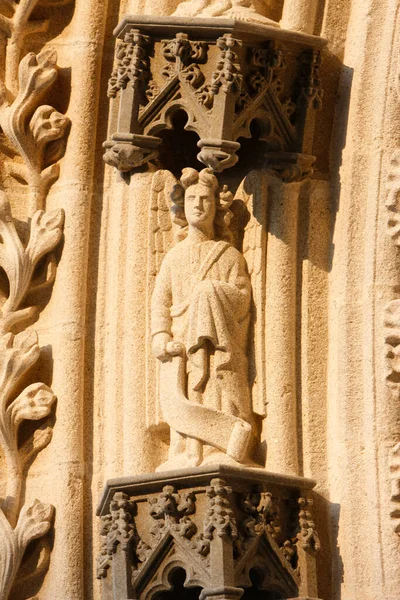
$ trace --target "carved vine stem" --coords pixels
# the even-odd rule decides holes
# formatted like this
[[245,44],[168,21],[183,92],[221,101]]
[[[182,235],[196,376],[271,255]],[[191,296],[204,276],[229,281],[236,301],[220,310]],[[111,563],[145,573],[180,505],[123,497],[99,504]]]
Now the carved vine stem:
[[[33,540],[44,535],[49,530],[54,508],[35,500],[31,505],[25,504],[25,483],[29,466],[39,451],[50,443],[52,431],[45,421],[54,406],[55,394],[44,382],[31,383],[19,393],[26,375],[39,359],[40,352],[37,333],[33,330],[26,331],[27,326],[39,312],[36,298],[38,293],[51,286],[55,278],[56,264],[53,251],[61,239],[64,216],[63,210],[43,211],[49,188],[59,175],[59,162],[65,147],[68,118],[42,102],[58,76],[56,51],[45,49],[37,55],[29,51],[21,60],[27,36],[47,30],[48,20],[30,20],[36,6],[58,6],[70,0],[0,0],[0,34],[7,38],[4,81],[0,81],[0,126],[8,141],[8,154],[13,157],[6,162],[7,173],[19,181],[23,181],[28,189],[29,240],[22,239],[14,224],[6,193],[0,190],[0,272],[7,277],[8,284],[0,287],[0,293],[3,300],[0,315],[0,449],[6,468],[5,498],[0,502],[0,599],[7,600],[14,582],[27,545]],[[19,438],[20,425],[24,420],[41,422],[22,444]]]
[[[54,6],[67,3],[66,0],[56,1],[22,0],[18,3],[13,0],[0,0],[0,31],[8,38],[5,65],[5,81],[0,81],[0,126],[10,142],[13,151],[21,157],[22,161],[16,160],[8,161],[7,165],[9,174],[18,180],[24,181],[29,186],[29,203],[32,213],[37,209],[43,209],[48,190],[59,174],[59,167],[57,163],[65,150],[65,135],[69,120],[51,106],[42,103],[43,98],[57,77],[57,56],[54,50],[44,50],[37,55],[29,53],[20,60],[26,37],[35,33],[47,31],[49,20],[29,20],[34,9],[38,4]],[[1,8],[5,3],[12,8],[13,16],[8,18],[1,13]]]
[[0,11],[6,5],[13,13],[13,17],[8,17],[0,13],[0,30],[9,40],[7,45],[6,62],[6,72],[5,85],[13,94],[17,94],[18,90],[17,78],[20,59],[26,38],[34,34],[47,32],[50,21],[46,19],[36,20],[30,20],[34,10],[38,5],[43,6],[60,6],[69,3],[71,0],[21,0],[18,2],[14,0],[1,0],[0,5]]
[[54,265],[50,260],[44,273],[36,268],[40,260],[51,252],[60,241],[64,216],[61,210],[47,212],[37,211],[31,220],[29,242],[24,246],[15,228],[8,202],[3,191],[0,195],[0,267],[5,273],[9,281],[8,296],[3,305],[0,320],[0,448],[5,459],[7,472],[5,497],[1,504],[0,517],[0,598],[7,599],[27,544],[47,531],[50,525],[53,508],[35,501],[32,506],[23,506],[24,488],[28,465],[34,456],[51,441],[51,429],[47,427],[36,430],[23,446],[19,446],[18,433],[20,425],[24,420],[37,421],[46,418],[50,413],[55,400],[52,390],[42,382],[30,384],[15,398],[15,393],[26,374],[39,358],[40,352],[36,331],[24,331],[14,334],[13,328],[23,329],[29,320],[39,309],[32,303],[36,292],[50,285],[54,278]]
[[6,85],[12,93],[16,94],[18,90],[17,85],[17,79],[19,60],[26,36],[36,33],[45,32],[48,27],[48,21],[44,20],[29,22],[32,12],[38,3],[38,0],[22,0],[18,3],[12,0],[5,3],[12,8],[14,12],[12,19],[0,14],[0,28],[9,39],[6,58]]

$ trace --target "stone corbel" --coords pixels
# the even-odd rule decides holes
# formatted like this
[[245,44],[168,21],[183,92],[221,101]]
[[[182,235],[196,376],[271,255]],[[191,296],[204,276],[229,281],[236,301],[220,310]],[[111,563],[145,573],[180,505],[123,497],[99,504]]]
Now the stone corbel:
[[127,133],[129,134],[113,134],[111,139],[102,144],[105,150],[104,157],[104,161],[108,164],[116,168],[123,173],[132,171],[133,168],[137,168],[157,158],[158,153],[157,149],[161,142],[161,139],[153,136],[149,136]]
[[251,125],[256,122],[266,149],[265,164],[282,172],[288,181],[311,174],[314,159],[312,155],[315,115],[321,104],[322,91],[319,76],[320,52],[325,43],[323,39],[232,19],[192,19],[131,16],[124,19],[114,32],[121,41],[117,43],[114,68],[109,82],[108,93],[112,105],[108,140],[104,143],[106,163],[124,172],[129,172],[157,158],[157,149],[162,142],[161,132],[173,128],[173,114],[182,109],[188,118],[185,128],[199,135],[197,159],[217,173],[231,167],[238,161],[239,138],[252,136]]

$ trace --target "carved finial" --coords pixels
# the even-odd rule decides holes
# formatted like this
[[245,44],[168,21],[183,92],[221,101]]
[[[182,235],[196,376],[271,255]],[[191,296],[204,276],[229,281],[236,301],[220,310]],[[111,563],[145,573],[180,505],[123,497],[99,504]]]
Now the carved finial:
[[318,533],[315,527],[315,523],[310,509],[313,505],[313,500],[309,498],[299,498],[298,503],[300,507],[299,516],[300,531],[297,535],[297,538],[301,546],[304,550],[311,549],[315,551],[319,551],[321,546]]
[[265,531],[274,538],[280,533],[279,516],[277,505],[270,492],[265,492],[256,489],[245,495],[242,501],[244,512],[249,516],[245,519],[244,524],[247,534],[252,537]]
[[142,34],[136,29],[132,29],[125,35],[124,40],[117,44],[115,54],[115,62],[113,70],[109,80],[107,93],[110,98],[115,98],[119,91],[126,88],[128,81],[136,89],[144,86],[147,80],[148,72],[148,59],[147,48],[150,42],[150,38]]
[[237,526],[233,511],[230,504],[230,497],[232,493],[232,488],[226,485],[224,480],[218,478],[211,480],[210,485],[206,490],[206,493],[209,500],[209,507],[207,511],[204,526],[204,537],[212,541],[214,532],[221,538],[227,538],[236,539],[238,536]]

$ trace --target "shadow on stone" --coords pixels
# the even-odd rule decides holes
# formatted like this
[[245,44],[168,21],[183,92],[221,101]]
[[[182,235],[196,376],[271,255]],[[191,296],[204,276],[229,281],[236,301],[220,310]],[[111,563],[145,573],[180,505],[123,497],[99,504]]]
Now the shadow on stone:
[[263,584],[265,578],[263,573],[260,569],[254,568],[251,569],[249,574],[252,585],[250,588],[245,589],[241,600],[280,600],[284,597],[280,591],[270,590],[266,590]]
[[183,586],[186,578],[186,571],[182,568],[176,568],[169,574],[168,580],[172,587],[169,591],[160,592],[154,596],[154,600],[197,600],[200,596],[202,587],[197,587],[187,588]]

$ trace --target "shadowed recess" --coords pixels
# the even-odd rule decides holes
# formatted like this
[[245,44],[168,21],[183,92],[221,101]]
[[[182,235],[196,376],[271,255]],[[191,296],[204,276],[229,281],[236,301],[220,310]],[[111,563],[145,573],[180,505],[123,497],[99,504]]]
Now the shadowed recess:
[[284,598],[281,592],[272,589],[270,590],[261,589],[263,585],[264,575],[260,569],[252,568],[249,574],[252,585],[250,588],[245,589],[241,600],[280,600]]
[[182,568],[176,568],[169,574],[168,580],[172,587],[169,591],[160,592],[154,596],[154,600],[197,600],[200,596],[201,590],[202,588],[198,587],[186,588],[184,585],[186,577],[186,571]]
[[187,114],[182,110],[178,110],[172,118],[173,130],[165,130],[159,134],[163,141],[160,146],[159,155],[159,161],[161,168],[170,170],[176,177],[180,176],[183,168],[190,167],[200,170],[206,166],[197,160],[197,154],[199,150],[197,146],[198,138],[197,134],[193,132],[184,130],[188,119]]

